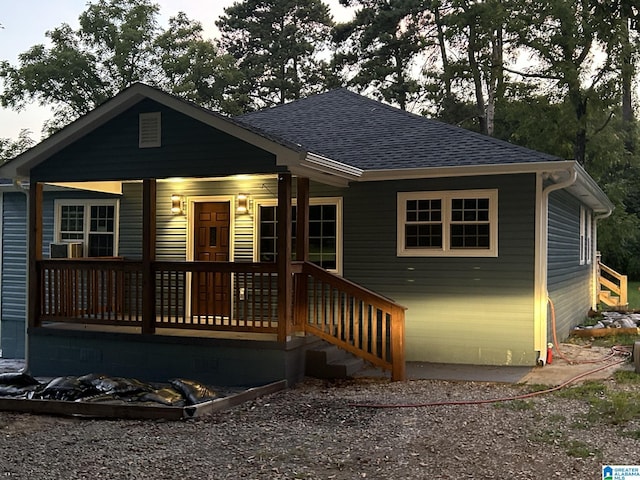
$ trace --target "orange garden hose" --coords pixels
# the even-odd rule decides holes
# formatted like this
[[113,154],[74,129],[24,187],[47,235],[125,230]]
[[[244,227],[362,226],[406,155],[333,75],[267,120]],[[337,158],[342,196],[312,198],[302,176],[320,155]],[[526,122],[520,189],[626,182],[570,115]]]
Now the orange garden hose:
[[624,358],[606,364],[575,376],[556,386],[547,389],[514,396],[488,399],[475,400],[443,401],[419,403],[397,404],[385,404],[363,403],[352,404],[353,407],[382,409],[391,408],[414,408],[440,406],[474,405],[494,403],[525,399],[559,390],[577,381],[582,378],[615,365],[625,363],[631,355],[631,351],[627,348],[623,346],[613,346],[609,355],[594,361],[573,361],[565,356],[559,348],[557,340],[554,305],[550,298],[548,298],[551,309],[553,340],[555,349],[559,356],[570,364],[579,364],[598,363],[606,361],[616,356],[621,356]]
[[354,407],[383,409],[384,408],[412,408],[442,406],[475,405],[501,402],[517,400],[529,398],[539,395],[550,393],[559,390],[580,379],[591,374],[618,364],[626,362],[630,352],[625,349],[620,351],[620,355],[624,355],[623,359],[608,363],[595,369],[580,374],[568,380],[557,386],[542,390],[514,396],[488,399],[474,400],[444,401],[404,404],[383,404],[361,403],[350,405]]
[[557,339],[556,328],[556,323],[555,310],[553,302],[550,297],[548,297],[549,307],[550,305],[552,327],[553,343],[556,354],[559,356],[569,364],[571,365],[580,364],[599,363],[607,360],[617,355],[613,348],[612,349],[609,355],[601,359],[593,360],[588,360],[580,361],[572,360],[566,357],[559,347],[559,343]]

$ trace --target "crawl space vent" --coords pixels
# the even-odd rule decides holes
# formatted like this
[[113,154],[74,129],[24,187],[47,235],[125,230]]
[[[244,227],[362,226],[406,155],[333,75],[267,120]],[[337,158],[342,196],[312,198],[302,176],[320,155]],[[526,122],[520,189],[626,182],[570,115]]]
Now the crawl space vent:
[[160,112],[154,112],[152,113],[141,113],[139,116],[139,148],[144,148],[161,147],[161,116]]

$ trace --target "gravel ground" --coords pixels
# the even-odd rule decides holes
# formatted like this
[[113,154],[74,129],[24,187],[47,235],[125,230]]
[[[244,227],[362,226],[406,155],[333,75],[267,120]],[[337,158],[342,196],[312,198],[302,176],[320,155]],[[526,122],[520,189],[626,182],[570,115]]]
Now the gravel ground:
[[[373,409],[353,405],[358,403],[403,404],[509,397],[531,391],[531,386],[492,383],[421,380],[392,383],[380,378],[361,378],[347,381],[329,382],[309,379],[290,390],[279,392],[222,412],[182,422],[101,420],[42,416],[0,412],[0,477],[20,479],[289,479],[461,479],[532,478],[601,479],[601,464],[640,464],[640,422],[636,419],[617,426],[598,418],[587,422],[588,402],[566,398],[556,393],[539,395],[526,400],[475,405]],[[619,385],[610,379],[604,381],[611,389],[624,389],[640,396],[640,384]]]

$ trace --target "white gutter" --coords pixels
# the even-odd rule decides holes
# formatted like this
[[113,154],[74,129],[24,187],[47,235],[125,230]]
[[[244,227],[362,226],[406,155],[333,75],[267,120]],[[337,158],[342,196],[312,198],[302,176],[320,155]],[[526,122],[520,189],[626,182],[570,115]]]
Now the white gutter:
[[[576,182],[578,173],[574,165],[564,170],[539,173],[536,177],[536,190],[540,195],[539,206],[536,210],[537,237],[535,244],[535,256],[536,260],[534,290],[534,349],[540,352],[536,363],[542,367],[547,363],[548,297],[548,231],[549,209],[549,196],[551,192],[569,187]],[[544,188],[544,181],[549,178],[556,182]],[[569,175],[565,180],[561,179],[562,174]]]
[[30,223],[29,214],[30,210],[29,193],[29,185],[25,186],[22,179],[14,177],[13,182],[14,187],[19,191],[25,194],[27,218],[25,236],[26,263],[25,276],[26,287],[25,294],[25,323],[24,327],[25,341],[24,351],[25,355],[25,363],[21,373],[29,373],[29,335],[28,330],[30,310],[29,293],[29,268],[31,253],[29,247],[29,227]]

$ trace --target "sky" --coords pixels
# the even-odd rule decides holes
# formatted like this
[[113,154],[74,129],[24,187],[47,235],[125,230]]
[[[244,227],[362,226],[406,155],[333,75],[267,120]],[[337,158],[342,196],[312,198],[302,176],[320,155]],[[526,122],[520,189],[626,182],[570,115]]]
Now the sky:
[[[87,0],[0,0],[0,26],[0,60],[7,60],[13,65],[17,64],[18,55],[27,50],[33,45],[47,43],[46,32],[64,23],[66,23],[77,29],[79,15],[86,10]],[[225,8],[233,4],[235,0],[154,0],[160,7],[160,22],[165,27],[169,18],[182,11],[191,19],[201,22],[207,37],[214,38],[217,34],[215,22]],[[16,138],[22,129],[30,129],[32,138],[39,140],[43,122],[52,116],[51,110],[34,104],[19,112],[0,108],[0,138]],[[347,21],[350,17],[350,11],[340,6],[338,0],[324,0],[330,7],[335,21]]]

